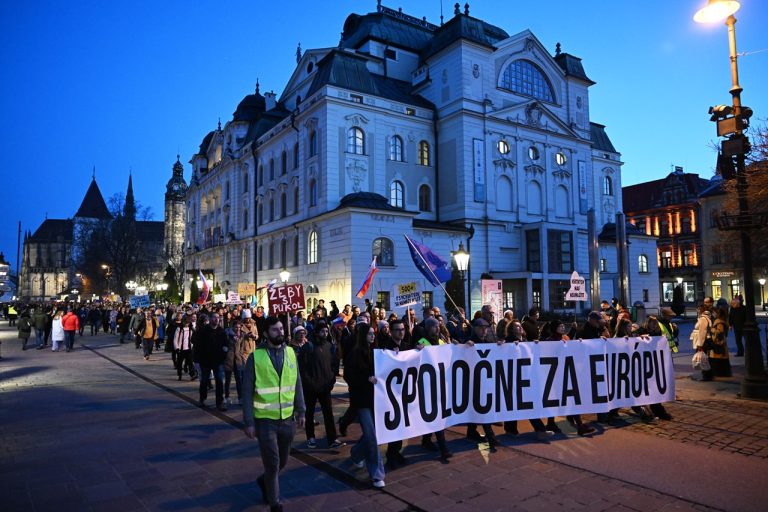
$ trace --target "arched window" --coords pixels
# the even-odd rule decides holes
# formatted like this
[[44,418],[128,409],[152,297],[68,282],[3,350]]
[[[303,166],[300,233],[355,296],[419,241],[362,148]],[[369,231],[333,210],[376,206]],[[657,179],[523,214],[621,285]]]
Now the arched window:
[[403,140],[398,136],[396,135],[391,138],[390,143],[390,160],[402,162],[403,160]]
[[554,102],[554,96],[551,85],[539,67],[527,60],[520,59],[513,62],[504,70],[501,82],[501,87],[517,93],[533,97],[545,101]]
[[310,206],[317,206],[317,183],[315,179],[311,179],[309,185],[309,198]]
[[285,192],[282,192],[280,198],[280,217],[283,218],[287,216],[287,197]]
[[430,164],[430,151],[429,144],[423,140],[419,142],[418,149],[418,165],[429,166]]
[[263,210],[263,206],[261,203],[258,205],[257,214],[257,224],[261,226],[264,222]]
[[244,209],[243,212],[243,230],[247,230],[248,229],[249,219],[249,214],[247,209]]
[[564,186],[561,185],[556,187],[555,192],[555,212],[557,217],[564,218],[570,218],[569,197],[568,189]]
[[526,190],[528,213],[532,215],[542,215],[542,210],[541,187],[535,180],[528,183]]
[[275,167],[274,160],[272,157],[269,162],[269,180],[274,180],[275,176]]
[[258,177],[258,186],[262,186],[264,182],[264,174],[263,165],[259,165],[258,170],[258,174],[257,179]]
[[293,192],[293,212],[294,214],[298,213],[299,201],[299,187],[295,185]]
[[318,235],[316,230],[312,230],[309,234],[308,239],[308,258],[307,263],[309,264],[318,263]]
[[513,207],[513,193],[511,180],[505,176],[501,176],[497,182],[496,191],[496,204],[497,210],[504,211],[512,211]]
[[283,238],[280,243],[280,267],[284,269],[287,265],[287,240]]
[[429,186],[423,183],[419,188],[419,192],[418,196],[419,198],[419,210],[423,212],[432,212],[431,203],[431,190]]
[[296,142],[293,147],[293,169],[297,169],[299,164],[299,144],[300,143]]
[[293,253],[293,261],[294,265],[298,266],[299,264],[299,237],[297,234],[293,239],[294,244]]
[[374,239],[372,247],[372,256],[376,258],[377,265],[382,266],[394,266],[395,262],[394,257],[394,243],[388,238],[381,237]]
[[347,137],[347,152],[353,154],[365,154],[364,139],[364,133],[362,129],[358,127],[353,127],[348,130]]
[[318,151],[318,147],[317,132],[312,130],[309,137],[309,157],[317,156]]
[[259,269],[263,270],[265,268],[264,265],[265,264],[264,259],[263,251],[264,247],[263,245],[259,245],[258,250],[258,262],[257,264]]
[[613,181],[611,176],[604,176],[603,179],[603,195],[612,196],[613,196]]
[[270,222],[274,221],[275,215],[275,206],[274,197],[271,197],[269,201],[269,220]]
[[287,172],[287,155],[286,151],[282,151],[281,156],[281,175],[285,175]]
[[402,208],[404,207],[404,188],[403,184],[399,181],[393,181],[390,186],[390,199],[389,201],[391,206]]
[[648,256],[644,254],[642,254],[638,256],[638,269],[640,273],[648,273],[649,271],[649,265]]
[[270,242],[268,249],[269,253],[269,268],[271,269],[275,267],[274,263],[275,263],[274,255],[275,251],[275,249],[274,242]]

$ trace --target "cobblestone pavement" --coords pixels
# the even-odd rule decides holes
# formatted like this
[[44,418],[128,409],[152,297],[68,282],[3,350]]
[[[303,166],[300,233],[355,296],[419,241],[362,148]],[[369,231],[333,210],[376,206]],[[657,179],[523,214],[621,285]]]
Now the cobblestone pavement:
[[[372,490],[364,472],[356,470],[349,461],[349,448],[306,450],[304,433],[297,433],[292,457],[281,480],[287,510],[413,511],[422,510],[626,511],[763,510],[768,494],[764,485],[768,408],[762,403],[734,399],[739,379],[710,383],[695,382],[680,370],[677,380],[678,401],[667,406],[675,421],[644,424],[628,414],[626,426],[602,428],[592,438],[579,438],[565,421],[559,422],[565,433],[550,444],[537,443],[528,430],[513,438],[501,436],[503,446],[493,451],[464,439],[462,427],[453,427],[446,433],[455,456],[447,465],[421,450],[417,439],[407,441],[404,453],[411,464],[387,474],[385,490]],[[0,361],[0,502],[4,511],[131,510],[263,510],[254,480],[261,468],[257,444],[246,440],[239,430],[241,414],[235,405],[226,413],[196,408],[197,382],[177,381],[167,353],[156,354],[146,363],[131,344],[119,345],[112,335],[78,338],[78,345],[88,345],[69,354],[30,350],[24,353],[5,326],[0,329],[4,360]],[[690,477],[702,468],[724,468],[716,490],[711,480]],[[347,405],[344,387],[339,384],[333,409],[337,418]],[[351,425],[347,441],[351,443],[359,436],[359,427]],[[318,427],[319,445],[323,446],[323,426]],[[686,358],[679,356],[680,369],[685,370]]]

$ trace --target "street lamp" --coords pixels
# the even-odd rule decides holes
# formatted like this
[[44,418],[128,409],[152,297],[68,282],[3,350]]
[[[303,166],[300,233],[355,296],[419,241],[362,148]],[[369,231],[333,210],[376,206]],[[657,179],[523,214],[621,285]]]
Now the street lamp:
[[290,273],[286,268],[283,268],[283,269],[279,274],[281,280],[284,285],[288,282],[289,279],[291,274]]
[[[289,340],[292,338],[291,331],[291,317],[292,311],[289,309],[286,314],[286,318],[287,336]],[[279,276],[284,286],[286,286],[291,274],[288,270],[284,267],[279,274]]]
[[[457,268],[461,274],[462,284],[463,285],[465,280],[465,276],[469,263],[470,255],[464,248],[463,242],[460,242],[459,248],[453,255]],[[469,312],[468,302],[465,302],[465,317],[468,310]],[[468,294],[467,299],[468,301]]]
[[132,292],[138,287],[138,283],[135,283],[137,282],[131,280],[131,281],[126,282],[125,285],[126,289]]
[[764,287],[766,282],[766,278],[760,278],[758,281],[761,287],[761,292],[760,294],[761,302],[763,310],[766,310],[765,298]]
[[[764,368],[755,311],[751,239],[748,229],[755,227],[759,224],[749,213],[747,196],[748,184],[745,172],[745,156],[748,151],[749,143],[743,132],[752,111],[742,106],[740,94],[743,90],[739,84],[734,13],[740,8],[740,2],[733,0],[709,0],[706,6],[699,10],[694,17],[695,22],[705,23],[725,20],[728,29],[731,78],[732,111],[723,115],[716,112],[712,119],[718,123],[718,135],[730,135],[729,139],[723,142],[723,154],[736,158],[736,173],[739,210],[737,220],[728,228],[740,230],[746,313],[746,318],[743,330],[746,340],[745,349],[745,360],[746,374],[741,383],[741,396],[745,398],[768,399],[768,379]],[[727,117],[731,112],[733,117]]]

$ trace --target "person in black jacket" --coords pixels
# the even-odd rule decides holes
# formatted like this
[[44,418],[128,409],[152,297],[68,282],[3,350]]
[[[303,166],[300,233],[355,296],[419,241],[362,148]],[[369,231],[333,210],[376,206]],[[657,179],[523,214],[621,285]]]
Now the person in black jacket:
[[[314,416],[316,403],[320,404],[323,416],[328,447],[334,449],[342,447],[345,443],[338,441],[336,431],[332,408],[331,393],[336,381],[336,376],[333,368],[334,348],[330,338],[330,331],[326,322],[321,320],[316,323],[313,333],[313,340],[303,342],[297,349],[297,357],[301,379],[306,409],[305,428],[308,448],[316,448]],[[294,335],[303,333],[306,337],[306,329],[298,326],[294,331]]]
[[[396,318],[389,323],[389,335],[385,337],[380,337],[381,341],[377,346],[378,349],[391,350],[397,352],[410,350],[414,348],[409,343],[405,341],[406,326],[403,320]],[[387,470],[395,469],[399,466],[406,465],[408,462],[401,452],[403,444],[402,440],[392,442],[388,443],[386,451],[386,466]]]
[[345,369],[345,376],[349,385],[350,405],[356,409],[363,434],[360,440],[352,447],[351,456],[353,464],[359,468],[367,467],[373,486],[377,488],[385,487],[384,479],[385,473],[381,455],[377,445],[373,411],[374,401],[374,386],[376,379],[374,372],[373,351],[373,345],[375,338],[375,330],[367,324],[361,323],[356,325],[355,336],[355,344],[347,360],[347,365]]
[[737,348],[737,352],[736,357],[744,357],[743,332],[743,328],[746,321],[746,309],[743,305],[740,297],[733,297],[728,317],[728,324],[733,328],[735,341]]
[[529,310],[528,315],[524,316],[521,323],[525,333],[525,339],[529,341],[540,340],[540,333],[538,325],[538,321],[540,314],[539,308],[534,307]]
[[213,371],[215,383],[216,406],[219,411],[226,411],[223,394],[224,370],[224,364],[228,348],[228,341],[225,331],[220,325],[220,316],[216,313],[211,313],[210,322],[194,333],[193,337],[194,355],[194,361],[200,365],[199,406],[204,408],[207,397],[210,375]]

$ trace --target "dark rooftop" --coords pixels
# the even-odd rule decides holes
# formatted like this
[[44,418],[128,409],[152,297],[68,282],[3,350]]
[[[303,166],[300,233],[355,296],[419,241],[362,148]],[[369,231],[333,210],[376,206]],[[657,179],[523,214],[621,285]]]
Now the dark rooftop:
[[594,149],[615,153],[617,152],[610,139],[605,131],[605,126],[603,125],[591,122],[590,127],[591,140],[592,140]]
[[94,177],[75,216],[81,218],[108,219],[112,219],[112,215],[109,211]]
[[236,110],[233,114],[233,121],[238,122],[250,122],[256,120],[260,114],[264,112],[266,108],[265,98],[260,94],[257,87],[255,94],[251,94],[244,97],[242,101],[238,105]]
[[347,208],[351,207],[387,211],[406,212],[406,210],[390,205],[386,198],[379,194],[367,192],[358,192],[356,193],[348,194],[341,199],[340,204],[337,209]]
[[207,153],[208,147],[213,137],[215,132],[214,131],[210,131],[204,138],[199,147],[199,151],[198,154],[205,156]]
[[73,233],[73,221],[70,219],[46,219],[28,240],[34,242],[55,242],[60,239],[66,242],[71,242]]
[[583,80],[591,85],[595,85],[595,82],[588,78],[585,72],[580,58],[574,56],[567,53],[557,53],[554,58],[557,63],[567,76],[569,76]]
[[[710,182],[705,179],[700,178],[698,174],[674,171],[665,178],[629,186],[622,187],[622,199],[624,212],[636,212],[678,204],[686,204],[695,201],[701,191],[708,187]],[[675,192],[668,196],[666,192]]]
[[375,40],[396,45],[405,49],[417,52],[428,43],[436,26],[403,14],[397,15],[398,11],[383,8],[378,12],[364,15],[352,14],[348,16],[345,22],[341,38],[340,46],[344,48],[357,49],[365,42],[369,40]]
[[[599,242],[615,242],[617,237],[616,228],[616,223],[606,223],[598,236]],[[627,236],[651,236],[653,235],[648,235],[641,229],[628,222],[626,224],[626,232]]]
[[435,31],[434,35],[421,51],[421,57],[425,60],[447,47],[456,41],[461,39],[470,41],[494,49],[497,42],[509,38],[509,34],[502,29],[479,19],[463,14],[457,14]]

